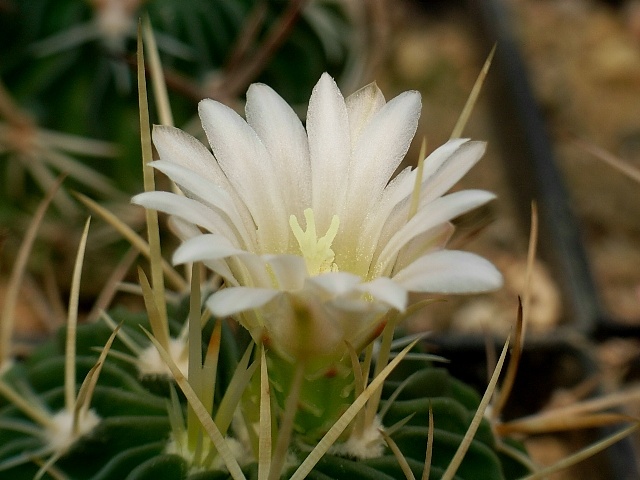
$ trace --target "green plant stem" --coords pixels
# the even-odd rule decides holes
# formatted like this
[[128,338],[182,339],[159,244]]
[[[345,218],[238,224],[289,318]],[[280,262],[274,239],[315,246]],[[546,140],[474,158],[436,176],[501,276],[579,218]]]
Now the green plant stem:
[[298,362],[296,367],[287,399],[285,405],[285,407],[273,456],[268,480],[275,480],[279,479],[286,457],[293,429],[295,416],[296,416],[299,397],[304,377],[304,369],[305,367],[303,362]]
[[[188,380],[200,400],[203,401],[202,355],[201,344],[201,304],[200,281],[201,263],[192,264],[191,281],[190,304],[188,323],[188,351],[189,355],[188,362]],[[189,406],[187,413],[188,444],[190,449],[194,450],[201,432],[200,424],[191,406]]]
[[75,407],[76,399],[76,333],[78,314],[79,295],[82,267],[90,223],[90,216],[86,222],[78,250],[74,267],[72,278],[71,290],[68,309],[67,330],[65,349],[65,382],[64,386],[65,400],[65,408],[71,413]]
[[[142,155],[144,188],[146,192],[155,191],[154,171],[149,164],[152,160],[152,150],[146,81],[144,65],[144,54],[141,30],[140,23],[138,27],[137,56],[137,71]],[[158,218],[157,211],[150,209],[145,209],[150,256],[151,283],[156,304],[160,318],[160,324],[164,331],[160,338],[169,339],[169,334],[165,297],[164,278],[162,270],[162,262]],[[168,349],[168,343],[162,346]]]
[[[374,372],[374,379],[377,378],[380,373],[388,364],[393,337],[397,320],[397,315],[390,313],[388,316],[388,320],[383,332],[380,352],[376,364]],[[370,400],[367,404],[365,412],[365,428],[373,424],[374,419],[376,415],[381,398],[382,391],[380,389],[373,394]]]

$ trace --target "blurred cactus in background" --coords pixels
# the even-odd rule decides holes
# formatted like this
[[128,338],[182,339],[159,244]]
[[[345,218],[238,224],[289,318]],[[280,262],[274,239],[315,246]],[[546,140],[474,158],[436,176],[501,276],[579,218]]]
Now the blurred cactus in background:
[[[109,146],[95,142],[73,152],[76,157],[94,170],[108,175],[119,190],[132,191],[141,184],[138,165],[139,143],[134,133],[139,127],[135,75],[135,34],[138,18],[147,15],[152,23],[164,67],[176,123],[182,125],[192,116],[196,102],[207,97],[234,103],[250,83],[257,80],[269,83],[291,103],[305,102],[313,85],[323,70],[338,76],[356,76],[363,58],[361,35],[354,27],[354,20],[342,2],[219,0],[35,0],[26,2],[7,0],[0,7],[0,77],[20,114],[15,109],[1,110],[3,156],[11,153],[7,129],[28,123],[35,128],[110,142]],[[15,193],[23,180],[11,162],[2,168],[3,180]],[[58,172],[69,170],[66,164],[48,162],[49,167]],[[25,167],[42,186],[44,172],[34,173],[34,167]],[[114,193],[109,189],[90,184],[92,192]],[[91,156],[117,156],[115,161],[95,160]]]

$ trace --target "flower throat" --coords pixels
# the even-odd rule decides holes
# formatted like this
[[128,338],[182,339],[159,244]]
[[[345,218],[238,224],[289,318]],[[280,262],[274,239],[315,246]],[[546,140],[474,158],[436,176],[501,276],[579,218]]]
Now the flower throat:
[[335,254],[331,247],[333,241],[338,231],[339,225],[339,219],[337,215],[333,216],[329,227],[326,233],[323,237],[319,238],[317,236],[314,214],[312,208],[306,208],[304,212],[306,223],[306,231],[303,231],[296,216],[291,214],[289,221],[290,227],[299,245],[300,251],[305,260],[309,275],[316,275],[327,272],[338,271],[338,267],[334,262]]

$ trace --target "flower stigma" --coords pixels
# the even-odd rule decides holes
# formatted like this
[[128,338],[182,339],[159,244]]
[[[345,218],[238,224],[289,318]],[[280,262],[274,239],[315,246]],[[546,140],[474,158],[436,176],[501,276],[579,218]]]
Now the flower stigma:
[[338,271],[338,267],[334,262],[335,254],[331,247],[333,241],[338,231],[339,225],[339,218],[336,214],[332,218],[331,223],[326,233],[323,237],[319,238],[317,236],[314,214],[312,208],[306,208],[304,212],[306,223],[306,231],[303,231],[296,216],[291,214],[289,224],[294,235],[299,245],[300,251],[305,260],[309,275],[317,275],[322,273]]

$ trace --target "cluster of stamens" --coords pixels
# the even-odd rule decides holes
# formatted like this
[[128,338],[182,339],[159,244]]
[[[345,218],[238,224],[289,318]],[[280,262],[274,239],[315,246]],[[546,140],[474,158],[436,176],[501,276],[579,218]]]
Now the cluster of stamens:
[[319,238],[317,236],[314,214],[312,208],[306,208],[304,212],[306,223],[306,231],[303,231],[295,215],[290,216],[289,223],[292,231],[299,245],[300,251],[306,262],[307,270],[309,275],[316,275],[327,272],[338,271],[338,267],[334,262],[335,254],[331,247],[339,228],[339,219],[337,215],[333,216],[329,227],[326,233],[323,237]]

